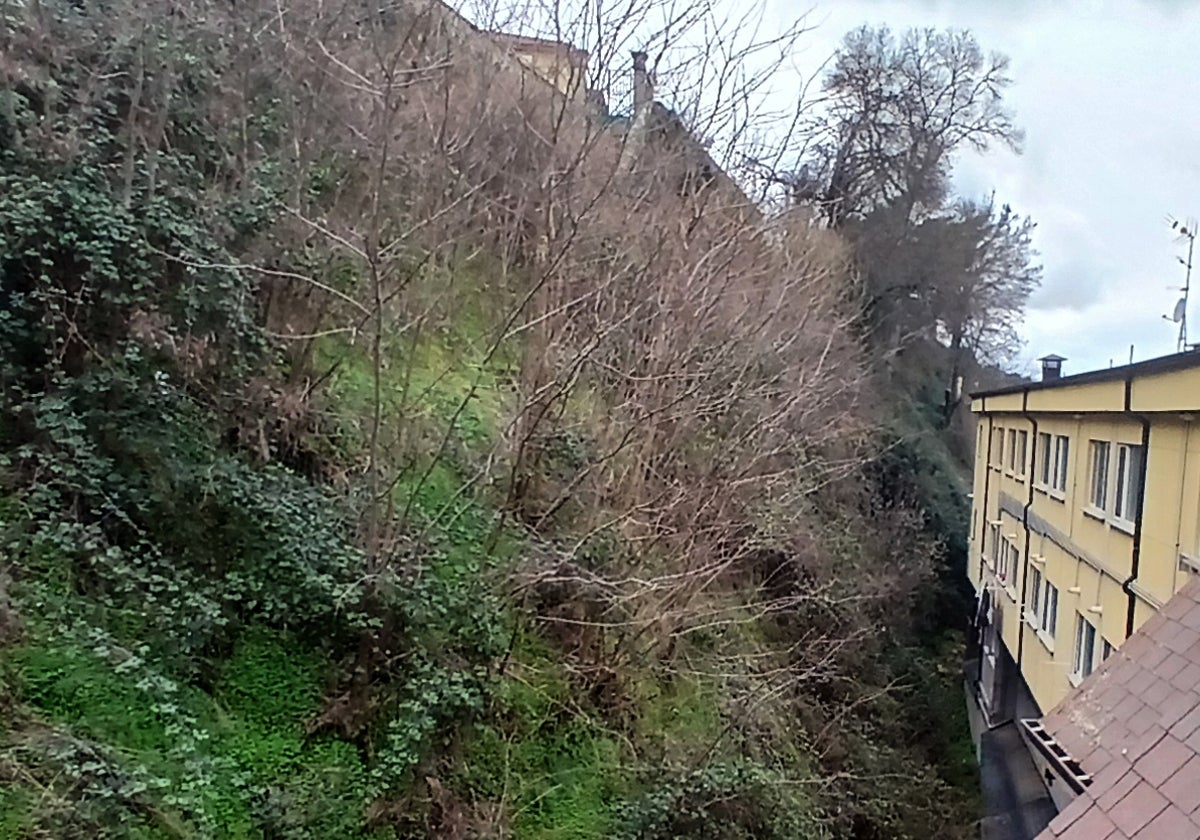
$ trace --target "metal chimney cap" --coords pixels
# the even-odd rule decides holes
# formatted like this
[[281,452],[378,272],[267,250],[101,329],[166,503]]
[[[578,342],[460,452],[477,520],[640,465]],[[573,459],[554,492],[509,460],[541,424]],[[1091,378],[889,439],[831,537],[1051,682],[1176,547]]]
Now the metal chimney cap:
[[1061,378],[1061,364],[1066,358],[1055,354],[1051,354],[1040,359],[1042,370],[1042,381],[1052,381]]

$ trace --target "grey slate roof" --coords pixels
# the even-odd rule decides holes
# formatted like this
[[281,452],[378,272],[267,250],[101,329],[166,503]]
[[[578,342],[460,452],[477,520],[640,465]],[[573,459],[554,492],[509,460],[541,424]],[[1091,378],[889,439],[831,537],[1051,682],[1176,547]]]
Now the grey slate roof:
[[1095,781],[1054,819],[1037,840],[1200,840],[1200,580],[1199,576],[1178,592],[1167,604],[1042,721],[1043,725]]

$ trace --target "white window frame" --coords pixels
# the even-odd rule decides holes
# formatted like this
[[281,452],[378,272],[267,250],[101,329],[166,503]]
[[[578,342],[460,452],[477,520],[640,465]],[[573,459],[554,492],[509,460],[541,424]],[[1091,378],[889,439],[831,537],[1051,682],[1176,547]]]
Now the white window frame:
[[1109,490],[1112,454],[1112,443],[1106,440],[1090,439],[1089,444],[1088,497],[1088,507],[1096,511],[1107,511],[1110,497]]
[[1008,430],[1007,437],[1006,451],[1007,459],[1005,465],[1007,472],[1011,474],[1015,473],[1016,469],[1018,429],[1013,428]]
[[1024,430],[1017,431],[1017,442],[1016,451],[1018,455],[1014,470],[1016,474],[1019,478],[1025,478],[1028,472],[1029,431]]
[[1052,650],[1056,631],[1059,594],[1058,589],[1047,580],[1043,580],[1041,596],[1042,602],[1039,608],[1038,619],[1038,635]]
[[1044,577],[1040,569],[1034,567],[1029,570],[1029,584],[1028,591],[1030,595],[1027,619],[1030,626],[1036,629],[1038,625],[1042,589]]
[[1077,684],[1091,675],[1101,660],[1100,656],[1102,645],[1097,644],[1097,640],[1102,638],[1097,628],[1080,613],[1077,613],[1071,677],[1073,682]]
[[1065,494],[1069,476],[1070,438],[1066,435],[1055,435],[1054,470],[1052,476],[1051,489],[1061,494]]
[[1120,523],[1133,527],[1137,512],[1137,506],[1141,503],[1142,487],[1140,477],[1146,455],[1144,446],[1131,444],[1117,444],[1117,465],[1114,494],[1113,517]]
[[1052,472],[1054,468],[1053,443],[1053,436],[1047,432],[1039,432],[1036,442],[1038,448],[1037,483],[1044,488],[1049,488],[1052,481]]
[[1016,544],[1008,538],[1003,538],[1000,553],[1000,557],[997,568],[997,577],[1003,585],[1011,598],[1016,599],[1016,582],[1020,551]]
[[990,463],[997,468],[1002,468],[1004,463],[1004,452],[1005,428],[997,427],[993,430],[992,455],[992,459]]
[[989,524],[989,530],[990,544],[987,550],[986,555],[992,568],[995,569],[999,566],[1001,537],[1000,534],[1000,525],[994,522]]

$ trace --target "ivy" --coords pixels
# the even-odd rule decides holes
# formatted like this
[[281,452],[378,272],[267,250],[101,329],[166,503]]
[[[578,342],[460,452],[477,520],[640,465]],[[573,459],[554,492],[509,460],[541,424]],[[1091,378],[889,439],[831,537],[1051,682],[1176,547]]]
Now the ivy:
[[747,761],[714,763],[656,786],[640,798],[626,804],[618,812],[616,838],[620,840],[785,840],[802,837],[818,840],[827,836],[819,818],[819,811],[797,786],[766,767]]
[[228,629],[257,621],[325,634],[340,626],[344,634],[366,625],[368,616],[360,612],[363,556],[344,536],[353,531],[337,503],[327,493],[279,467],[254,468],[221,449],[207,430],[204,413],[166,378],[148,386],[99,375],[77,378],[56,393],[27,403],[37,441],[18,448],[19,469],[37,477],[26,496],[27,530],[9,534],[10,548],[34,558],[69,558],[77,592],[113,612],[137,610],[167,655],[194,655]]
[[382,741],[372,772],[373,789],[379,795],[408,785],[413,770],[424,756],[436,734],[450,722],[460,723],[483,710],[487,679],[486,673],[453,670],[422,658],[410,668],[398,702],[385,726]]

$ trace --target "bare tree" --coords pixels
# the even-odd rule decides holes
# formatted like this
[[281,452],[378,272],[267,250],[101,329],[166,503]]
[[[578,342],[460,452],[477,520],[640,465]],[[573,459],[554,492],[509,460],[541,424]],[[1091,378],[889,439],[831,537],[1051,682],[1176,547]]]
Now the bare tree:
[[951,261],[933,292],[932,307],[952,355],[951,383],[961,374],[967,358],[982,364],[996,365],[1005,363],[1020,346],[1016,330],[1030,295],[1040,284],[1041,266],[1036,264],[1031,239],[1034,223],[1027,217],[1021,217],[1007,204],[997,208],[992,198],[985,202],[962,201],[957,204],[952,215],[935,223],[942,231]]
[[894,210],[902,227],[941,207],[946,195],[949,166],[954,154],[965,148],[981,151],[997,144],[1019,149],[1022,137],[1002,99],[1009,84],[1007,57],[997,54],[985,55],[969,30],[909,30],[897,39],[887,27],[863,27],[847,35],[824,85],[828,99],[823,139],[810,163],[810,177],[821,185],[819,195],[827,219],[835,228],[848,219],[884,209]]

